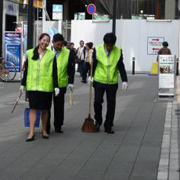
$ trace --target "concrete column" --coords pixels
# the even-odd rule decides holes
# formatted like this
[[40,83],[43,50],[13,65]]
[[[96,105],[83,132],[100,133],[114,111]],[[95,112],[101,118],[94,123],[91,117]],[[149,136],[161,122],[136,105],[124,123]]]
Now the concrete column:
[[122,9],[123,19],[131,19],[131,0],[124,0],[123,3],[124,7]]
[[176,4],[176,0],[166,0],[165,3],[165,19],[174,19],[175,17],[175,12]]
[[160,19],[160,0],[156,0],[156,4],[155,13],[155,17],[156,19]]
[[43,31],[41,32],[45,32],[46,26],[45,28],[46,24],[46,11],[45,13],[46,9],[46,0],[43,0],[43,12],[42,16],[43,24]]
[[68,20],[69,16],[69,3],[68,2],[64,2],[64,6],[63,15],[63,21]]

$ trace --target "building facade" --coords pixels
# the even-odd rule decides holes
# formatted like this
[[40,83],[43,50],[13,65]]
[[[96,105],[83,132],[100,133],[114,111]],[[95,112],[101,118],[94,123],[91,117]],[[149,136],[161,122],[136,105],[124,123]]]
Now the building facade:
[[[179,0],[116,0],[116,4],[117,10],[116,15],[117,19],[144,19],[148,18],[161,19],[179,19],[179,8],[180,10]],[[85,19],[92,19],[92,16],[87,14],[87,5],[91,3],[95,4],[97,9],[97,13],[109,15],[111,19],[113,15],[113,1],[115,0],[46,0],[47,4],[47,10],[51,18],[52,16],[52,5],[55,4],[62,4],[63,6],[63,14],[64,20],[70,20],[74,19],[74,14],[79,12],[84,13],[85,13]]]
[[[116,9],[117,7],[116,16],[117,19],[179,19],[180,0],[116,0]],[[88,4],[92,3],[96,5],[96,10],[97,14],[103,15],[107,15],[111,19],[113,16],[113,5],[114,0],[34,0],[34,19],[42,22],[42,7],[46,4],[46,11],[49,18],[45,20],[49,20],[53,21],[53,4],[58,4],[62,5],[63,9],[62,16],[62,21],[70,21],[76,18],[76,14],[81,14],[80,19],[92,19],[93,17],[92,15],[88,14],[87,9]],[[0,33],[0,41],[2,42],[3,33],[5,31],[14,31],[17,27],[21,26],[23,21],[23,24],[27,24],[28,14],[27,15],[28,0],[1,0],[1,11],[2,15],[0,17]],[[0,45],[0,57],[2,53],[2,43]]]

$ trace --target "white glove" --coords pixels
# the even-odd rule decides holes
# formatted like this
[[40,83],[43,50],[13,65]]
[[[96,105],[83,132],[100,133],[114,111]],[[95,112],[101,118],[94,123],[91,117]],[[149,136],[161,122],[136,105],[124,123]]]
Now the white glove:
[[74,88],[74,85],[72,84],[68,84],[68,87],[71,92],[73,92]]
[[89,76],[88,79],[88,84],[91,85],[93,84],[93,77]]
[[21,85],[19,88],[19,91],[24,92],[25,90],[25,86]]
[[127,82],[122,82],[122,90],[125,91],[128,89],[128,85]]
[[55,96],[58,96],[60,92],[60,89],[59,88],[55,88],[54,90],[55,92]]

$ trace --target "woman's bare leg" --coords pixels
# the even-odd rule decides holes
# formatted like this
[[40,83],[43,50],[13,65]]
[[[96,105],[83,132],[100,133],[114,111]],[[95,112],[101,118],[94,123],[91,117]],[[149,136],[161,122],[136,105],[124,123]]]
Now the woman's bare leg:
[[32,138],[34,135],[34,128],[36,120],[36,109],[30,109],[29,117],[30,123],[30,130],[28,138]]
[[48,110],[42,110],[42,135],[44,136],[48,136],[47,132],[46,131],[47,122],[48,114]]

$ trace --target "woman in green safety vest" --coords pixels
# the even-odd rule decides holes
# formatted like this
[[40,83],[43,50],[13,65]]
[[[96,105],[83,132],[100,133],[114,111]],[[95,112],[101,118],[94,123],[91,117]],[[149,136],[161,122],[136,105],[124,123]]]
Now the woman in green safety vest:
[[20,88],[21,91],[23,92],[26,86],[26,91],[28,92],[28,96],[30,109],[29,120],[30,118],[30,131],[28,136],[26,140],[27,142],[32,141],[35,139],[34,128],[36,120],[36,109],[40,109],[42,113],[41,115],[42,123],[42,136],[44,139],[48,139],[49,137],[46,131],[46,127],[48,114],[48,110],[51,108],[52,94],[54,89],[53,86],[54,82],[53,81],[53,61],[55,54],[54,52],[46,48],[49,46],[50,41],[50,37],[48,34],[44,33],[40,35],[39,40],[39,44],[36,48],[28,50],[26,53],[25,69],[24,74]]

